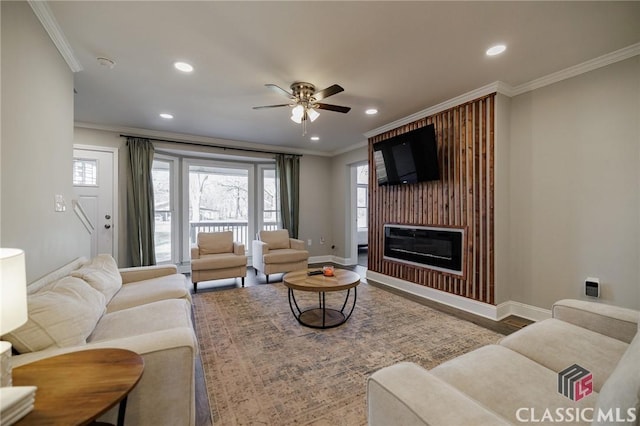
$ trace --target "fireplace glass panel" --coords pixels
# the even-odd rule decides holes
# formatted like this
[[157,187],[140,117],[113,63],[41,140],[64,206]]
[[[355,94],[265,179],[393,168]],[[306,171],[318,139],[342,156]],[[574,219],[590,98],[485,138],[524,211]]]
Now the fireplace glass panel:
[[385,225],[384,258],[407,263],[422,265],[436,269],[458,274],[462,274],[462,252],[463,230],[452,228],[439,228],[398,225]]

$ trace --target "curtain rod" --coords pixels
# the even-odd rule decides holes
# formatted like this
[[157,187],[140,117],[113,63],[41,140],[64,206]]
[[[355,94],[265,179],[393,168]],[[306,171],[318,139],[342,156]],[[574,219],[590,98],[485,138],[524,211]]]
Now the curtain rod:
[[130,135],[120,134],[120,137],[127,137],[148,139],[149,141],[165,142],[183,144],[188,145],[204,147],[215,148],[226,150],[233,150],[238,151],[259,153],[270,154],[276,154],[289,155],[293,156],[302,157],[302,154],[298,154],[282,152],[270,151],[247,148],[242,148],[232,147],[220,145],[214,145],[202,143],[194,142],[188,142],[172,140],[152,138],[141,136],[136,136]]

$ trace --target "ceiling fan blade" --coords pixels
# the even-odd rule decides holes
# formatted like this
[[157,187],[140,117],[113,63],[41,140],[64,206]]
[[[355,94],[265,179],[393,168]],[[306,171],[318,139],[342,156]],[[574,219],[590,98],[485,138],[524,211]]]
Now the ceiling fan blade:
[[253,109],[264,109],[281,107],[290,106],[290,104],[280,104],[276,105],[258,106],[253,107]]
[[294,97],[292,93],[274,84],[265,84],[265,86],[279,94],[292,98]]
[[350,111],[351,108],[349,107],[335,105],[320,103],[315,103],[312,107],[319,109],[333,111],[342,113],[346,113]]
[[317,100],[321,100],[328,97],[344,91],[344,89],[340,86],[337,84],[333,85],[315,93],[314,93],[313,97]]

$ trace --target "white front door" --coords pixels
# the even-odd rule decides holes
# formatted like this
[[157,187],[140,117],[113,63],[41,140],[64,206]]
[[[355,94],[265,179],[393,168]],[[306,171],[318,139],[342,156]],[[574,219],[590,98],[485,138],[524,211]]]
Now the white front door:
[[117,259],[116,246],[116,223],[115,198],[114,194],[115,182],[114,164],[117,158],[113,150],[102,150],[97,147],[85,149],[74,149],[73,173],[73,181],[78,203],[84,211],[93,229],[91,233],[91,256],[104,253],[110,254]]

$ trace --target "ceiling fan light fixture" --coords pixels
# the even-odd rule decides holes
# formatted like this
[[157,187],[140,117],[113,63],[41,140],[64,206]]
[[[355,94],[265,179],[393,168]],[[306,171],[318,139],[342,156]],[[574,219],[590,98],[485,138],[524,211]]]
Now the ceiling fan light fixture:
[[298,105],[292,109],[292,113],[291,120],[297,123],[298,124],[302,123],[302,122],[304,118],[305,110],[303,106],[302,105]]
[[311,122],[315,121],[319,116],[320,114],[315,110],[311,108],[308,108],[307,110],[307,114]]

